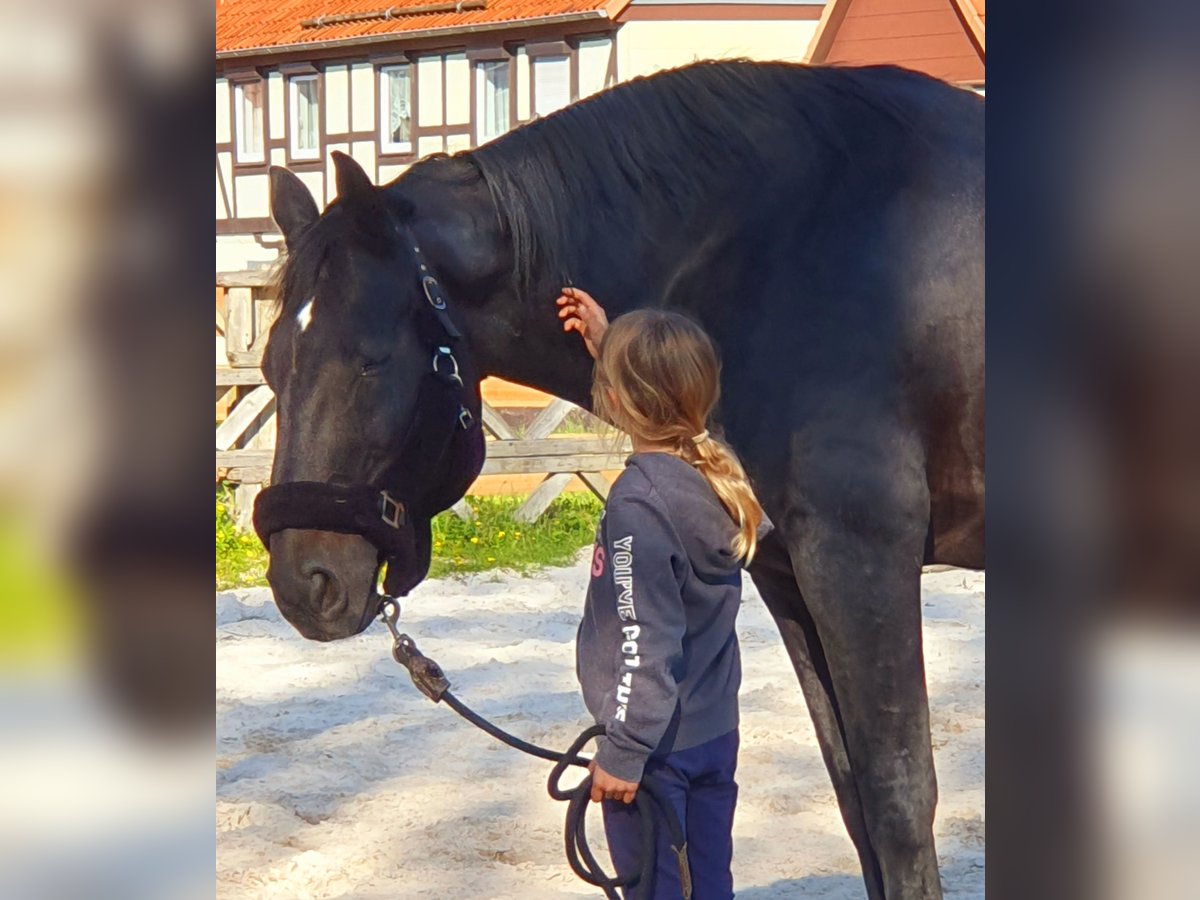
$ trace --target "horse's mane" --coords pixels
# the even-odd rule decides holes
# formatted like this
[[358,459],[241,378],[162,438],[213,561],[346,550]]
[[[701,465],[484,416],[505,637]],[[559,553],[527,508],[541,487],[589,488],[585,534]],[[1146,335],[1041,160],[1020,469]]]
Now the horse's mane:
[[[796,168],[814,160],[852,159],[856,144],[878,146],[879,128],[915,131],[904,108],[881,91],[877,71],[889,68],[897,79],[928,79],[894,67],[840,68],[736,60],[703,62],[629,81],[511,132],[487,145],[449,157],[440,153],[417,162],[411,172],[457,160],[468,163],[456,177],[485,180],[501,224],[512,242],[517,284],[528,289],[535,272],[547,271],[566,284],[596,250],[587,236],[601,232],[628,233],[634,212],[659,211],[686,223],[725,189],[743,190],[773,169]],[[348,240],[382,255],[391,247],[390,230],[376,227],[388,201],[379,196],[377,209],[348,211],[336,199],[316,221],[296,237],[275,270],[276,296],[292,304],[311,294],[321,270],[337,244]],[[865,115],[874,127],[868,133],[856,122]]]
[[[386,255],[393,246],[389,230],[371,226],[370,214],[350,215],[340,200],[335,199],[322,215],[297,235],[276,263],[270,279],[279,313],[284,312],[284,304],[294,306],[301,298],[311,296],[322,268],[332,256],[335,245],[352,240],[356,246],[382,256]],[[383,216],[384,203],[377,199],[374,215]]]
[[723,187],[736,182],[744,186],[780,157],[780,148],[763,145],[786,135],[794,159],[811,159],[815,149],[824,156],[849,153],[844,124],[848,112],[859,117],[865,112],[889,127],[911,130],[905,113],[857,69],[817,68],[782,63],[766,64],[738,60],[700,63],[630,81],[560,111],[465,154],[483,175],[501,220],[513,244],[518,285],[529,288],[534,271],[546,268],[566,284],[590,251],[585,235],[597,227],[628,231],[630,211],[657,203],[684,222]]

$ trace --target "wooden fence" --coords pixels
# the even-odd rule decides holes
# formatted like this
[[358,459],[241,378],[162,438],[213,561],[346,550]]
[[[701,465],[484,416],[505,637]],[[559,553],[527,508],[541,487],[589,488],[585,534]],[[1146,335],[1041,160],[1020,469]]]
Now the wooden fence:
[[[536,520],[562,491],[581,486],[606,499],[611,477],[622,468],[629,446],[627,438],[601,434],[602,423],[571,403],[525,387],[489,378],[482,383],[484,429],[487,440],[487,457],[479,480],[467,493],[528,493],[516,516],[523,521]],[[259,368],[263,348],[276,310],[269,271],[253,270],[216,274],[216,478],[234,484],[235,517],[243,528],[248,528],[254,497],[269,480],[275,440],[275,399]],[[461,517],[471,514],[466,500],[454,507]],[[564,423],[570,424],[572,433],[560,434]]]

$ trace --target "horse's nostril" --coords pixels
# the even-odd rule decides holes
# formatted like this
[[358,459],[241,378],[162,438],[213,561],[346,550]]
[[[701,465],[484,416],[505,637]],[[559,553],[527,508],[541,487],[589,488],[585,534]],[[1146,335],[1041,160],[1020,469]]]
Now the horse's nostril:
[[320,567],[313,567],[308,573],[311,584],[311,595],[316,602],[316,608],[326,615],[337,614],[345,603],[345,598],[340,581],[331,571]]

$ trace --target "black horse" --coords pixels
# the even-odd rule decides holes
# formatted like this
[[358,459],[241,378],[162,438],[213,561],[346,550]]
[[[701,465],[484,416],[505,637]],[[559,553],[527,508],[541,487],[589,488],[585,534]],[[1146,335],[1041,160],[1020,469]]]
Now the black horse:
[[775,528],[750,569],[794,663],[871,899],[941,896],[932,827],[936,798],[921,636],[920,577],[922,563],[983,566],[983,101],[970,93],[897,68],[811,68],[791,64],[699,63],[621,85],[469,152],[425,160],[385,187],[375,187],[350,157],[336,155],[337,199],[321,214],[296,176],[272,169],[272,211],[289,248],[282,278],[282,309],[265,351],[264,372],[278,399],[278,446],[258,525],[271,550],[270,581],[281,612],[309,639],[331,640],[359,633],[374,616],[377,564],[387,558],[389,590],[404,592],[428,572],[430,517],[463,494],[482,464],[478,381],[490,373],[588,405],[591,362],[577,336],[562,333],[553,300],[564,283],[587,288],[615,315],[640,307],[672,307],[693,315],[716,339],[724,356],[723,399],[714,421],[742,457]]

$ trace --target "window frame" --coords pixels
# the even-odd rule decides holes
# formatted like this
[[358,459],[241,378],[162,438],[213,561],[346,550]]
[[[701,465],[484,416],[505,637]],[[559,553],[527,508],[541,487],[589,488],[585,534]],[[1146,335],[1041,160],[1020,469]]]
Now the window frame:
[[[267,162],[268,98],[268,88],[266,78],[240,78],[233,83],[234,128],[233,133],[234,164],[241,166],[261,166]],[[259,92],[259,149],[256,155],[245,155],[243,148],[243,136],[245,132],[244,97],[246,87],[255,87]]]
[[[513,58],[507,54],[495,54],[497,55],[477,58],[472,61],[472,97],[473,101],[471,115],[472,133],[471,137],[473,145],[477,147],[512,131],[516,124],[515,106],[516,76]],[[507,123],[507,127],[497,134],[485,137],[482,130],[484,124],[483,109],[484,97],[483,88],[485,87],[484,66],[503,66],[506,74],[508,96],[505,110]]]
[[[536,120],[549,115],[572,104],[577,99],[574,87],[575,73],[575,63],[574,54],[569,50],[558,53],[541,53],[531,56],[530,63],[530,80],[531,86],[530,109],[531,119]],[[537,76],[539,64],[544,64],[551,61],[562,64],[565,70],[566,101],[555,109],[545,113],[540,113],[537,108],[539,78]]]
[[[290,161],[312,162],[320,160],[322,147],[322,112],[323,88],[319,74],[314,71],[287,75],[288,113],[287,153]],[[315,145],[312,149],[300,148],[297,144],[299,133],[299,107],[300,93],[298,85],[302,80],[314,83],[316,87],[316,96],[314,101],[316,125],[314,135]]]
[[[415,157],[417,143],[416,68],[415,62],[411,60],[398,60],[376,64],[379,120],[377,132],[379,156],[402,157]],[[408,73],[408,84],[410,120],[410,133],[408,142],[393,142],[390,137],[391,80],[388,73],[398,69],[406,69]]]

